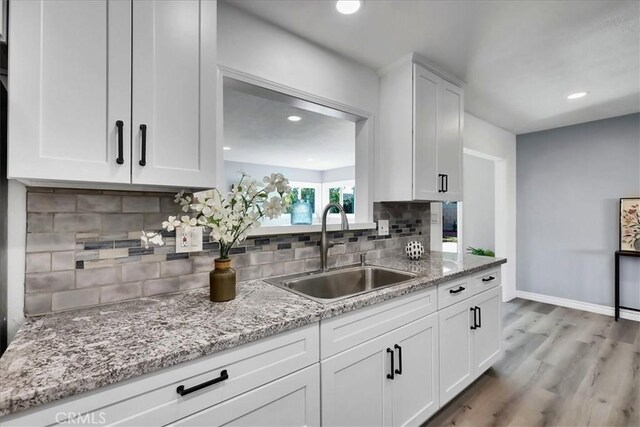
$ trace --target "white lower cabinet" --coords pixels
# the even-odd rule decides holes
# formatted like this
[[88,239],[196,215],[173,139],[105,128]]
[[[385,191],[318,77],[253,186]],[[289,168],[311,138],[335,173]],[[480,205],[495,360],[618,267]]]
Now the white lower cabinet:
[[440,353],[440,395],[441,405],[445,404],[463,390],[493,364],[501,355],[501,285],[483,292],[439,311]]
[[423,423],[491,366],[501,356],[501,291],[499,270],[488,270],[476,276],[462,278],[361,309],[251,343],[72,397],[0,419],[2,425],[48,426],[58,424],[86,424],[93,419],[104,425],[137,426],[153,425],[200,426],[417,426]]
[[177,426],[320,426],[320,392],[319,363],[298,372],[292,374],[190,416],[171,425]]
[[330,426],[419,425],[438,409],[438,335],[437,314],[432,314],[336,355],[321,362],[322,404],[322,415],[323,425]]

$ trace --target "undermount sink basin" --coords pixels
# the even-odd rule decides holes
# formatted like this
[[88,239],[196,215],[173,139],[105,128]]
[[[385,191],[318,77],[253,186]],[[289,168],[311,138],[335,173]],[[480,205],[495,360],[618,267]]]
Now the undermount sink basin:
[[298,274],[271,278],[265,280],[269,283],[319,302],[327,303],[397,284],[413,278],[415,274],[403,272],[381,267],[369,266],[358,266],[334,270],[327,272],[319,272]]

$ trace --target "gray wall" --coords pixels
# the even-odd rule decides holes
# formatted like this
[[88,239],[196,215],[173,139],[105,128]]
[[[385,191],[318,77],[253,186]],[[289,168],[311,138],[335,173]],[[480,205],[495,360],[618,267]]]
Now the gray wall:
[[[635,114],[517,136],[517,289],[525,291],[603,305],[612,306],[614,301],[613,281],[614,273],[613,253],[618,249],[618,206],[620,197],[640,196],[640,114]],[[624,259],[622,283],[622,304],[640,306],[640,264],[636,258]]]
[[462,235],[465,248],[470,247],[488,249],[495,251],[495,162],[490,160],[464,153],[464,179],[463,226]]

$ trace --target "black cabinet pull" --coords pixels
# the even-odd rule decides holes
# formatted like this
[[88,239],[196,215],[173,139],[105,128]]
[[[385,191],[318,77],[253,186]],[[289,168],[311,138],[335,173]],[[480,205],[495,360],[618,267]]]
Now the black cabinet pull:
[[475,330],[476,328],[476,311],[475,307],[471,307],[470,310],[472,313],[473,311],[473,323],[470,328],[471,330]]
[[439,183],[438,184],[438,191],[439,193],[443,193],[444,191],[444,175],[442,174],[438,174]]
[[399,365],[398,369],[395,370],[395,373],[399,375],[402,375],[402,348],[400,345],[396,344],[393,346],[395,347],[393,348],[398,350],[399,358]]
[[444,177],[445,183],[445,187],[443,192],[448,192],[448,174],[445,174]]
[[450,294],[456,294],[465,290],[466,288],[462,286],[459,286],[458,288],[454,290],[452,289],[449,290]]
[[487,278],[482,278],[482,281],[485,282],[489,282],[495,280],[495,277],[494,276],[490,276]]
[[117,131],[118,156],[116,160],[117,165],[118,164],[122,164],[124,163],[123,152],[123,128],[124,124],[122,120],[117,120],[116,123]]
[[146,137],[147,125],[143,124],[140,125],[141,137],[141,160],[139,161],[139,165],[142,166],[146,166]]
[[386,352],[391,355],[391,369],[390,374],[387,374],[387,378],[392,380],[395,378],[394,373],[395,373],[394,364],[394,352],[391,348],[387,348]]
[[221,371],[220,376],[211,380],[187,389],[182,385],[177,387],[177,393],[183,396],[202,389],[217,383],[227,380],[229,377],[226,369]]
[[[477,306],[475,308],[478,315],[478,320],[477,325],[476,323],[477,328],[481,328],[481,308]],[[474,323],[475,321],[475,313],[474,315]]]

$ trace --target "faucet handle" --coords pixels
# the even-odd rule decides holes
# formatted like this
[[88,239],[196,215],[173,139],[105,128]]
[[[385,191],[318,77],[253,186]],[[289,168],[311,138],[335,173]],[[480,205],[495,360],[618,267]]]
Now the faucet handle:
[[360,264],[361,266],[365,266],[366,262],[366,253],[361,253],[360,256]]

